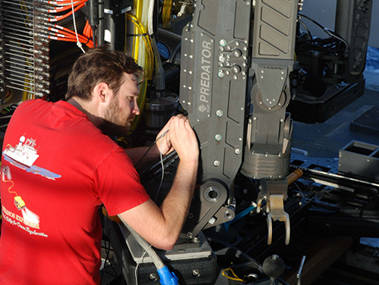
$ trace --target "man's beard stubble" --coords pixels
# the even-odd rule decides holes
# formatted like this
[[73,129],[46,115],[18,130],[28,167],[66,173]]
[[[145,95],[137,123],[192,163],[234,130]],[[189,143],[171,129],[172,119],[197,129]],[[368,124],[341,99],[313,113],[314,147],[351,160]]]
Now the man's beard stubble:
[[127,135],[129,129],[129,125],[128,121],[122,122],[118,122],[118,114],[120,113],[120,109],[117,100],[112,100],[112,101],[109,106],[104,115],[104,119],[102,125],[101,123],[100,128],[104,134],[111,136],[123,136]]

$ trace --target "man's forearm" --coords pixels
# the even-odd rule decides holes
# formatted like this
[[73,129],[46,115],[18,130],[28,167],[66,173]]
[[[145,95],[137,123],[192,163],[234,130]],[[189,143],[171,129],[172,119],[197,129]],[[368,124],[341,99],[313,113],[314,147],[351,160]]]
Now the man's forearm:
[[198,160],[190,162],[180,161],[178,167],[176,175],[172,186],[168,194],[159,208],[151,199],[131,209],[119,214],[122,221],[130,226],[146,240],[155,247],[168,250],[173,247],[177,240],[188,212],[192,198],[195,186],[198,166]]
[[179,162],[178,168],[176,174],[173,184],[168,194],[163,202],[161,207],[162,213],[166,222],[167,230],[172,236],[172,240],[176,241],[179,235],[189,210],[195,187],[198,167],[198,161],[184,162]]

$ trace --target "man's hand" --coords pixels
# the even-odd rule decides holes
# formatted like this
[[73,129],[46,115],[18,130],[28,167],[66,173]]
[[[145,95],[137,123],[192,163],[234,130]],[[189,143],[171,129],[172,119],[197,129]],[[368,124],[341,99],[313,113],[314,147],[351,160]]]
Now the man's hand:
[[157,148],[162,155],[166,155],[172,151],[174,150],[169,139],[168,133],[170,129],[170,127],[171,121],[176,117],[171,117],[169,121],[166,124],[161,130],[156,137],[156,140],[155,140]]
[[186,161],[197,161],[199,153],[199,148],[196,136],[189,122],[188,118],[182,115],[178,115],[171,118],[168,122],[162,129],[157,136],[156,141],[157,146],[160,152],[165,155],[175,149],[178,154],[180,159]]

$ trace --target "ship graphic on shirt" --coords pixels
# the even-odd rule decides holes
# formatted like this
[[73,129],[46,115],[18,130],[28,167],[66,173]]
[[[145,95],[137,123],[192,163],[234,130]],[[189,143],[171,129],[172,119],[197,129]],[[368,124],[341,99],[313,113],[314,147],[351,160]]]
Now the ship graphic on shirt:
[[19,142],[15,147],[9,146],[4,150],[4,154],[15,161],[16,161],[27,166],[27,167],[31,167],[35,161],[36,161],[39,156],[35,147],[36,141],[30,138],[26,139],[24,136],[20,136]]
[[54,180],[61,177],[61,175],[55,173],[43,168],[39,167],[34,164],[39,157],[39,155],[35,147],[37,142],[31,138],[25,138],[25,136],[21,136],[18,143],[15,147],[9,145],[3,150],[2,154],[5,160],[9,162],[13,165],[28,172],[39,175]]

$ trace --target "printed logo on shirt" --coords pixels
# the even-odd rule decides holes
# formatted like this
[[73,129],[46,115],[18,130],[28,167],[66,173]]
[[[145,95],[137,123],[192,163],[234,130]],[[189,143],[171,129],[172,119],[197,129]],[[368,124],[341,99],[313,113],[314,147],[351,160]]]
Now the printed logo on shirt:
[[14,204],[15,208],[21,212],[21,216],[7,209],[2,204],[2,211],[3,219],[12,225],[18,226],[18,227],[32,235],[36,235],[44,237],[49,237],[45,234],[35,230],[40,228],[40,220],[39,216],[26,207],[26,204],[20,195],[18,195],[14,188],[15,183],[12,179],[12,175],[8,166],[3,166],[1,169],[1,181],[9,185],[7,189],[9,193],[14,194]]
[[46,178],[54,180],[61,177],[61,175],[52,172],[46,169],[34,165],[39,156],[35,148],[36,144],[35,140],[31,138],[25,138],[25,136],[21,136],[18,144],[14,147],[8,144],[2,153],[5,160],[9,162],[13,165],[30,173],[40,175]]

